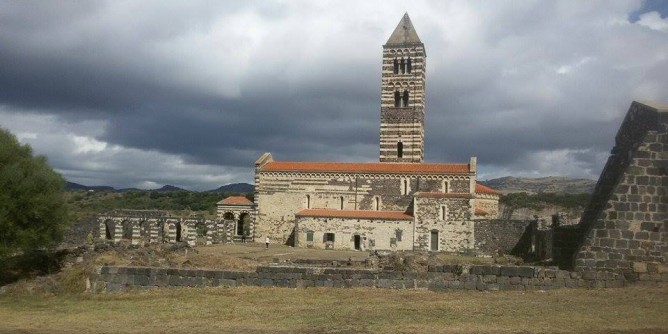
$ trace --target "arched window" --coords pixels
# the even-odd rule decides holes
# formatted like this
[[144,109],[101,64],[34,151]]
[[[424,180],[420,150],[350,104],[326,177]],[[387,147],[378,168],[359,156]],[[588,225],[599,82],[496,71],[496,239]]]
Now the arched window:
[[380,208],[380,199],[377,195],[375,198],[374,196],[374,208],[377,212]]
[[412,61],[410,57],[408,57],[407,64],[407,73],[411,73],[412,71]]
[[403,94],[403,107],[408,107],[409,99],[409,94],[408,90],[405,90]]
[[442,192],[444,193],[448,193],[449,189],[449,184],[447,180],[443,180],[442,183]]
[[395,103],[395,107],[400,107],[401,105],[401,95],[399,91],[395,91],[394,96]]
[[399,158],[403,158],[403,144],[402,142],[398,142],[397,145],[397,157]]
[[447,207],[444,205],[443,204],[440,208],[440,219],[442,220],[446,220],[447,218]]
[[405,61],[405,60],[402,56],[401,60],[401,64],[400,66],[402,75],[403,74],[405,74],[405,68],[406,70],[405,64],[406,66]]
[[344,208],[344,199],[342,195],[340,198],[340,210],[343,210]]
[[309,209],[311,208],[311,200],[310,195],[306,195],[306,208]]
[[393,72],[394,74],[398,74],[399,70],[399,64],[397,58],[395,57],[393,61]]
[[409,192],[409,184],[407,179],[403,179],[401,185],[402,183],[402,187],[401,191],[403,195],[407,195]]

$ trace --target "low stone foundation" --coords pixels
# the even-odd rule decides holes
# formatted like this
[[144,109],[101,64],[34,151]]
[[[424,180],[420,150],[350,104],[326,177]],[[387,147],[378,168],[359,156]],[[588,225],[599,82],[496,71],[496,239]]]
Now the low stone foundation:
[[661,273],[657,275],[641,275],[638,280],[629,280],[622,274],[600,271],[573,272],[544,267],[520,266],[474,265],[470,266],[454,265],[429,266],[428,272],[405,272],[364,269],[297,267],[268,266],[259,268],[254,272],[220,270],[151,268],[147,267],[100,267],[91,278],[91,287],[93,291],[113,292],[130,289],[169,287],[218,287],[255,286],[301,288],[316,287],[333,287],[337,288],[362,287],[400,289],[424,289],[440,291],[459,290],[476,290],[485,291],[508,290],[543,290],[565,288],[616,288],[633,285],[653,286],[668,283],[668,273]]

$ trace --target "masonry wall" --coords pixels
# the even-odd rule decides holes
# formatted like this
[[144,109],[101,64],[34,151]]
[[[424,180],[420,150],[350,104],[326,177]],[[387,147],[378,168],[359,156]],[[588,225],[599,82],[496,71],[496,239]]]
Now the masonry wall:
[[332,287],[336,288],[357,287],[389,288],[394,289],[426,289],[440,291],[473,290],[485,291],[508,290],[544,290],[564,288],[613,288],[631,285],[655,286],[668,281],[668,274],[665,273],[657,277],[642,277],[640,281],[629,281],[621,274],[599,271],[571,272],[549,268],[522,266],[494,266],[490,265],[476,266],[441,265],[429,267],[429,272],[405,272],[364,269],[329,268],[277,267],[260,267],[254,272],[219,270],[199,270],[138,267],[101,267],[90,278],[92,292],[114,292],[131,289],[170,287],[218,287],[255,286],[301,288],[316,287]]
[[[297,217],[297,230],[296,247],[324,249],[355,249],[355,235],[360,235],[361,249],[368,250],[413,250],[413,220],[391,220],[313,217]],[[325,232],[334,234],[334,242],[330,246],[325,240]],[[309,232],[313,232],[313,240],[308,242],[307,237]]]
[[[420,250],[425,251],[432,250],[454,252],[460,252],[472,250],[474,247],[474,233],[472,216],[472,198],[423,197],[419,196],[415,198],[415,250]],[[438,237],[438,249],[432,249],[432,232],[436,232]],[[445,210],[446,219],[443,219],[441,210],[442,206]]]
[[[383,46],[383,62],[381,84],[380,147],[380,153],[379,157],[381,162],[422,162],[424,158],[425,73],[426,69],[426,56],[424,45],[407,45]],[[410,73],[404,71],[394,74],[394,60],[407,59],[409,56],[412,61],[412,69]],[[406,90],[409,95],[408,106],[395,106],[395,93],[402,95]],[[403,157],[398,157],[397,145],[400,141],[403,145]]]
[[598,182],[591,202],[584,214],[580,228],[581,242],[575,252],[575,269],[581,271],[594,269],[624,272],[628,279],[641,279],[648,276],[658,277],[668,270],[668,125],[668,110],[633,102],[627,115],[616,137],[615,146]]
[[488,255],[509,254],[523,257],[531,251],[531,241],[532,232],[531,227],[532,221],[528,220],[479,220],[474,222],[475,250],[480,253]]
[[[425,175],[330,173],[270,172],[257,171],[256,176],[256,201],[258,210],[255,229],[256,237],[262,241],[266,235],[280,243],[288,242],[294,235],[296,213],[310,206],[311,209],[341,209],[341,198],[343,198],[343,210],[376,210],[375,204],[377,198],[379,202],[378,210],[412,212],[413,194],[422,191],[440,191],[444,182],[448,182],[449,192],[470,192],[471,186],[475,181],[473,175]],[[407,192],[402,189],[404,180],[408,182]]]
[[490,219],[495,219],[499,218],[499,196],[491,194],[476,194],[476,202],[475,207],[486,212],[488,214],[483,218]]

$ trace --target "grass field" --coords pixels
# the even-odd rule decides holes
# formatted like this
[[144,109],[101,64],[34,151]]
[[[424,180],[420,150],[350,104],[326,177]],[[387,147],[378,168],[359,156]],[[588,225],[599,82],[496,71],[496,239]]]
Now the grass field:
[[571,289],[542,292],[459,292],[441,293],[413,290],[349,289],[301,289],[241,287],[235,288],[179,289],[146,290],[114,294],[43,296],[0,296],[0,333],[277,333],[556,333],[668,333],[668,288],[634,288],[595,290]]

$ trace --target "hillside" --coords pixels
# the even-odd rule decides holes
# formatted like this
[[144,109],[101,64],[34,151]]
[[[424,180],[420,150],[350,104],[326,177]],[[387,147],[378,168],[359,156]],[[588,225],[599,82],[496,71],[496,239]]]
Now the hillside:
[[500,178],[482,181],[479,182],[495,189],[504,194],[524,192],[531,194],[544,193],[571,194],[592,193],[596,182],[595,180],[583,179],[575,179],[564,177],[557,177],[525,178],[508,176]]
[[221,193],[225,192],[246,193],[250,193],[254,192],[254,185],[249,184],[245,183],[233,183],[235,184],[230,184],[222,186],[218,188],[211,190],[207,191],[210,192]]

